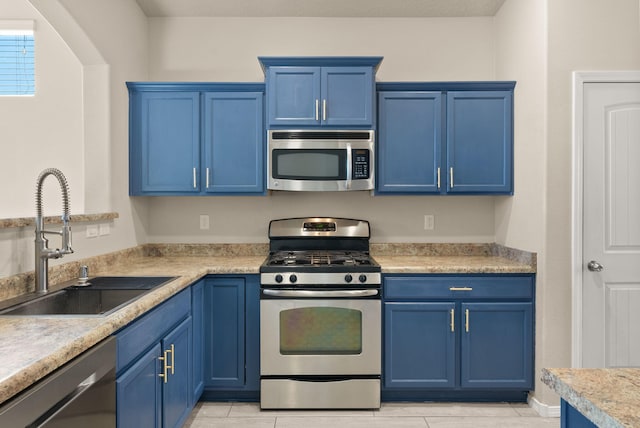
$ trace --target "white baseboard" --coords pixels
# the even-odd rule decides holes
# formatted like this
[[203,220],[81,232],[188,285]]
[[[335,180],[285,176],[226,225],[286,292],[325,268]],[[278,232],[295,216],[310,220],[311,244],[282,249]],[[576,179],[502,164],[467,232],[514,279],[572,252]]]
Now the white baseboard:
[[560,405],[554,406],[548,405],[540,402],[534,397],[529,397],[529,406],[535,410],[540,416],[545,417],[555,417],[560,418]]

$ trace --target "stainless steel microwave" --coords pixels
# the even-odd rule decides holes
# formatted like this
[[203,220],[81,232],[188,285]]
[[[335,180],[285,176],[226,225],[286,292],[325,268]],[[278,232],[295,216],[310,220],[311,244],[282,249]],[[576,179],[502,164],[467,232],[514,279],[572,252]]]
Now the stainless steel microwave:
[[374,152],[375,132],[370,130],[268,130],[268,173],[267,188],[273,190],[298,191],[343,191],[370,190],[374,188]]

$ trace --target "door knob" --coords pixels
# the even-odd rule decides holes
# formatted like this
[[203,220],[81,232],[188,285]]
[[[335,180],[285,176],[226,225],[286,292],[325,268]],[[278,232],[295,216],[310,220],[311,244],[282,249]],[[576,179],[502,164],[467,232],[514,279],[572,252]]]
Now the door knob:
[[593,260],[589,262],[587,266],[588,270],[594,272],[598,272],[602,271],[604,267],[599,263]]

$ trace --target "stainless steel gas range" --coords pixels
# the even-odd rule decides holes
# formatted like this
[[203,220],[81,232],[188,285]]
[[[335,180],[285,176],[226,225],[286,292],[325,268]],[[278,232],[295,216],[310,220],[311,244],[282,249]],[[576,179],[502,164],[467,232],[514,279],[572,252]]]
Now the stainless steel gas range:
[[270,255],[261,268],[260,334],[261,344],[261,408],[266,409],[289,408],[378,408],[380,403],[381,347],[381,268],[369,254],[370,227],[367,221],[350,219],[314,217],[274,220],[269,224]]

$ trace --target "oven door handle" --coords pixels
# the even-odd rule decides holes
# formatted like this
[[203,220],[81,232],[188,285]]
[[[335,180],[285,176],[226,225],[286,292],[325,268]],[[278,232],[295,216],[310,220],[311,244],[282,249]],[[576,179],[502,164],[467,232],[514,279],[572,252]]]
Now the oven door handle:
[[263,289],[263,293],[268,296],[279,297],[296,297],[319,298],[344,297],[370,297],[379,295],[379,290],[375,289],[342,290],[289,290],[267,289]]

